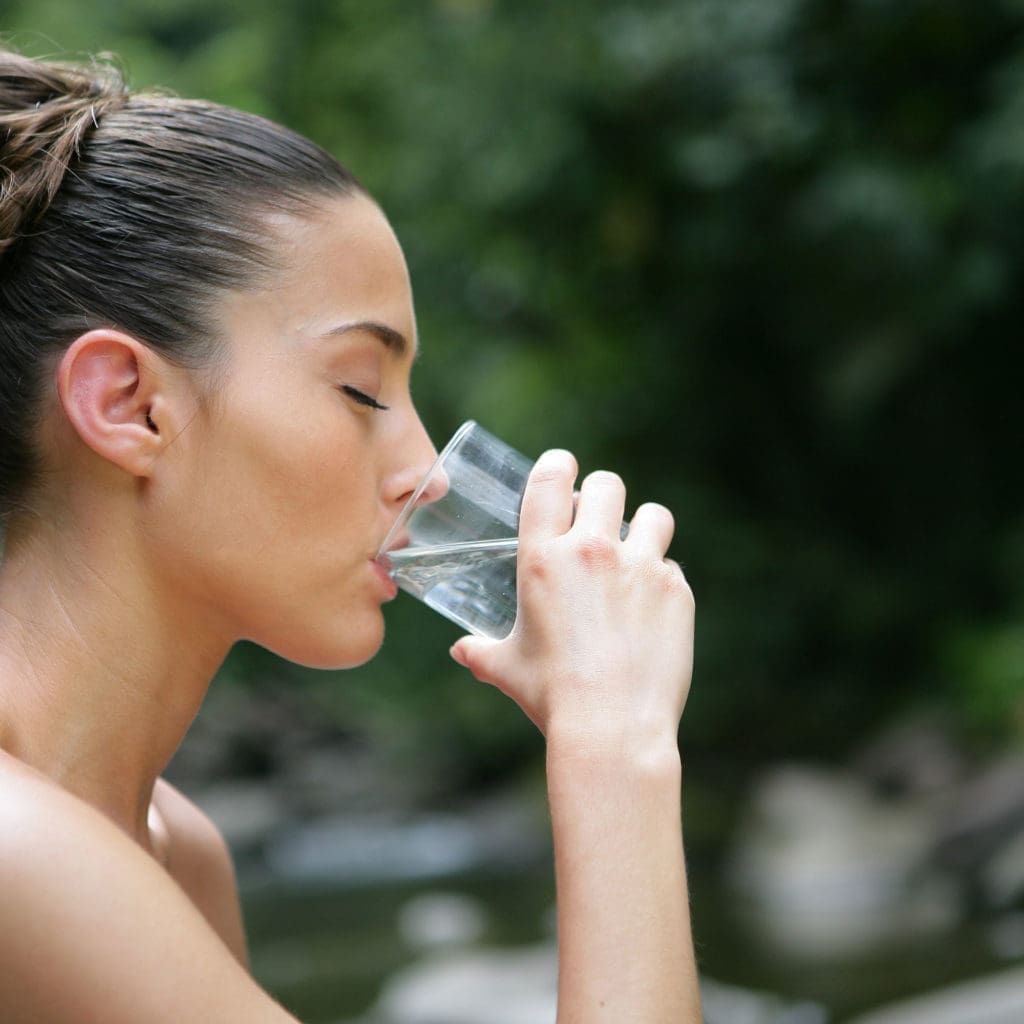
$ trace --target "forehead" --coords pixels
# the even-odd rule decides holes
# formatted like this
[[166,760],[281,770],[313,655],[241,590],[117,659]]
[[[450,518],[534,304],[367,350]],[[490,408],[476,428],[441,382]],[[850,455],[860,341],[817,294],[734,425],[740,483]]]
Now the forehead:
[[229,324],[242,314],[249,323],[259,322],[289,336],[318,337],[335,330],[339,325],[361,322],[375,323],[407,339],[409,350],[415,348],[415,324],[410,281],[402,250],[386,217],[372,200],[362,195],[322,201],[308,216],[275,215],[267,220],[274,239],[275,267],[257,288],[229,303]]

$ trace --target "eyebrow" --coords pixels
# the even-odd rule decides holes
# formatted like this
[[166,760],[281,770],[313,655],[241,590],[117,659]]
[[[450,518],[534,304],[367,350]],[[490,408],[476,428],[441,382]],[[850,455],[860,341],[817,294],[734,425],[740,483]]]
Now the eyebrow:
[[390,326],[374,320],[362,320],[342,324],[332,328],[325,333],[323,337],[336,337],[359,331],[368,333],[374,336],[390,351],[399,356],[405,355],[410,347],[409,342],[403,334]]

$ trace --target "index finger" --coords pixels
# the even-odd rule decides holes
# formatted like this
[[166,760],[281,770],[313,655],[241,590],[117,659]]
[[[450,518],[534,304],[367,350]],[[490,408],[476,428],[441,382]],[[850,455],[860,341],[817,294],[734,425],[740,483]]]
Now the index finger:
[[520,538],[537,539],[562,535],[568,531],[572,524],[574,513],[573,487],[578,471],[577,461],[569,451],[554,449],[544,453],[536,462],[528,478],[520,513],[519,530]]

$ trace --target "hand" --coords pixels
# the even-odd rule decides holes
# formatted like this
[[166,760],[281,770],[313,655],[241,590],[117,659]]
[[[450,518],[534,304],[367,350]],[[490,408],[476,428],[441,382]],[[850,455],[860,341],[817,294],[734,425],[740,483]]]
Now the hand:
[[624,541],[618,536],[625,508],[625,488],[616,474],[593,472],[582,483],[574,515],[573,485],[578,471],[574,457],[563,451],[550,451],[537,462],[528,482],[521,512],[518,563],[518,615],[512,633],[501,642],[466,636],[454,645],[451,655],[481,680],[493,684],[515,700],[547,736],[569,737],[588,745],[598,742],[639,744],[639,750],[666,739],[675,745],[678,724],[688,693],[692,668],[694,609],[692,595],[679,565],[664,557],[675,530],[671,512],[657,504],[639,507]]

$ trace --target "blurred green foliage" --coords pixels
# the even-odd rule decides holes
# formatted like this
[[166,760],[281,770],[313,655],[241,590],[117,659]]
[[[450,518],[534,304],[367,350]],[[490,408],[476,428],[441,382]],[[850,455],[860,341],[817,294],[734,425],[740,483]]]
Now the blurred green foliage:
[[[574,448],[585,468],[619,468],[634,498],[665,501],[678,515],[676,546],[698,596],[698,667],[683,728],[685,748],[738,765],[781,754],[839,755],[892,716],[920,706],[944,708],[982,743],[1018,738],[1024,730],[1024,474],[1021,469],[1024,289],[1024,5],[1018,0],[687,0],[553,4],[535,0],[292,0],[0,0],[0,28],[28,53],[115,51],[138,86],[156,84],[262,112],[307,133],[348,163],[389,213],[405,246],[417,295],[423,354],[414,389],[427,425],[441,442],[461,420],[472,416],[531,455],[552,444]],[[540,745],[525,719],[446,660],[455,629],[404,597],[390,609],[389,643],[376,662],[344,677],[303,673],[242,648],[224,675],[286,674],[338,716],[416,756],[428,747],[467,786],[531,761]]]

